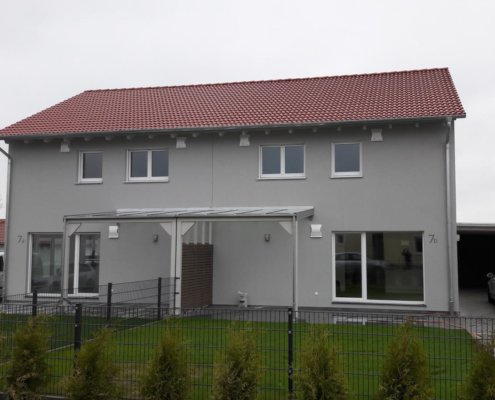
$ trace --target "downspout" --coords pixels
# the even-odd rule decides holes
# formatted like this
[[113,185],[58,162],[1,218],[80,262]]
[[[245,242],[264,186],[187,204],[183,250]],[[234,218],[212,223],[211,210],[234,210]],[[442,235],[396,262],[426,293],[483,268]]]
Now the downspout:
[[294,311],[296,318],[298,314],[298,276],[299,272],[298,257],[298,221],[295,215],[292,218],[293,243],[293,265],[292,294],[292,307]]
[[452,131],[453,120],[452,117],[447,117],[447,126],[448,128],[445,148],[446,154],[445,160],[446,164],[446,196],[447,208],[446,212],[447,228],[447,244],[448,266],[448,279],[449,301],[448,306],[450,315],[454,315],[454,294],[455,290],[454,285],[454,262],[453,251],[454,247],[453,240],[452,211],[451,175],[450,170],[451,166],[450,151],[450,139]]
[[[61,291],[61,296],[60,300],[62,304],[66,304],[68,296],[68,275],[66,271],[67,270],[70,262],[69,257],[70,257],[69,253],[66,248],[68,244],[67,231],[67,219],[65,215],[63,218],[63,230],[62,247],[61,256],[62,260],[61,281],[60,289]],[[65,282],[67,277],[67,283]]]
[[3,302],[7,293],[6,287],[8,268],[7,269],[8,251],[8,230],[10,219],[10,198],[11,178],[12,158],[10,154],[0,147],[0,152],[7,157],[8,161],[7,176],[7,190],[6,207],[5,230],[5,239],[4,244],[5,248],[4,255],[4,271],[2,283],[2,302]]

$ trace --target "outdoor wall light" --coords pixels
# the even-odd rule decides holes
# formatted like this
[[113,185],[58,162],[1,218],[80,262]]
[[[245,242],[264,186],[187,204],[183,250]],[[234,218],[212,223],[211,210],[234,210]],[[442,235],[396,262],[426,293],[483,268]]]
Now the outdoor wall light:
[[311,228],[310,235],[311,238],[322,238],[322,224],[311,224]]
[[119,237],[119,225],[118,223],[114,225],[109,225],[108,234],[108,238],[111,239],[118,239]]
[[159,236],[158,234],[153,234],[153,242],[156,242],[154,243],[158,242]]
[[271,234],[267,233],[264,235],[264,238],[265,242],[270,242],[271,238]]

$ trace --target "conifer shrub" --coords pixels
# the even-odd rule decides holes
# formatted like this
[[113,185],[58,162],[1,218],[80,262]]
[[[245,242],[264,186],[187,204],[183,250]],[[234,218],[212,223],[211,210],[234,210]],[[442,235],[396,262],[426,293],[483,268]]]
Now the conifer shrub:
[[185,345],[178,332],[167,331],[162,338],[147,370],[141,379],[140,386],[140,392],[143,399],[150,400],[181,400],[186,398],[189,392],[190,378],[187,363],[187,354]]
[[108,329],[103,329],[96,334],[93,339],[84,343],[76,356],[73,373],[63,384],[68,400],[110,400],[119,399],[122,393],[115,379],[118,373],[118,369],[111,357],[110,341],[112,332]]
[[495,399],[495,360],[493,348],[493,343],[485,345],[479,344],[474,355],[471,366],[463,392],[463,398],[466,400],[490,400]]
[[257,394],[260,377],[260,357],[257,350],[255,333],[250,329],[242,328],[235,326],[230,330],[226,348],[224,354],[218,358],[214,371],[213,400],[252,400],[256,398]]
[[47,360],[49,345],[49,331],[47,325],[47,318],[40,316],[29,318],[26,323],[16,330],[13,336],[13,347],[10,361],[7,366],[4,379],[7,393],[11,400],[36,400],[41,398],[41,393],[48,381],[49,375],[49,366]]
[[398,330],[396,334],[389,343],[385,357],[382,374],[382,380],[376,398],[378,400],[428,400],[433,399],[433,392],[429,375],[426,354],[420,342],[414,334],[411,323],[404,323]]
[[323,328],[314,328],[312,332],[303,344],[300,363],[300,371],[297,376],[298,392],[298,398],[305,400],[345,400],[349,398],[348,393],[348,389],[345,377],[340,368],[337,351],[329,342],[329,335]]

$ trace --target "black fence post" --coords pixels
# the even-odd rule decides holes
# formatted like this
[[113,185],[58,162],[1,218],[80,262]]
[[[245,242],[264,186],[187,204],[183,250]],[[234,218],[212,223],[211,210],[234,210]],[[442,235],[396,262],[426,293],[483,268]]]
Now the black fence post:
[[82,341],[82,304],[78,303],[77,305],[76,303],[75,314],[74,335],[74,350],[76,351],[80,350]]
[[112,308],[112,284],[110,281],[107,285],[107,300],[106,315],[106,319],[108,326],[111,322]]
[[38,293],[37,289],[34,289],[32,295],[32,315],[33,317],[37,316],[38,302]]
[[157,313],[157,319],[161,319],[161,315],[162,297],[162,279],[160,276],[158,279],[158,290]]
[[289,398],[293,399],[294,395],[294,348],[293,325],[293,309],[289,307],[288,312],[288,384]]
[[176,303],[176,296],[180,293],[178,292],[177,291],[177,282],[180,278],[181,277],[176,277],[174,278],[173,289],[173,308],[172,306],[174,314],[175,313]]

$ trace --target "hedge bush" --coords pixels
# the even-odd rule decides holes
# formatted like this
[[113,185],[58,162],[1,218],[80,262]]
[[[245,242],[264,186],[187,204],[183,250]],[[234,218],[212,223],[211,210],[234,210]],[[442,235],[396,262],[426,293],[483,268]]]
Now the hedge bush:
[[464,399],[469,400],[491,400],[495,399],[495,360],[493,347],[493,343],[484,345],[480,344],[473,358],[471,368],[467,378],[466,384],[463,391]]
[[346,380],[340,368],[337,352],[335,348],[329,344],[329,335],[322,329],[315,328],[303,344],[301,355],[300,372],[297,376],[298,392],[298,397],[303,400],[344,400],[348,399],[348,389]]
[[250,329],[233,327],[230,331],[228,341],[224,355],[220,356],[216,364],[214,373],[213,400],[252,400],[256,398],[260,376],[260,358],[257,350],[255,334]]
[[147,400],[181,400],[186,398],[189,392],[190,378],[187,363],[187,355],[185,346],[183,342],[180,338],[180,334],[168,331],[162,338],[157,350],[154,355],[148,368],[141,380],[140,385],[140,392],[143,398]]
[[391,341],[388,346],[383,368],[382,379],[376,398],[378,400],[428,400],[433,399],[433,392],[429,376],[426,354],[421,344],[415,335],[411,324],[407,323],[400,326],[395,336]]
[[111,333],[110,329],[103,329],[95,335],[93,339],[83,344],[79,352],[76,356],[73,373],[64,383],[66,393],[68,400],[114,400],[119,399],[122,393],[115,380],[118,372],[118,368],[111,359],[110,343]]
[[15,400],[36,400],[41,398],[41,393],[48,382],[49,372],[49,367],[47,359],[49,344],[49,331],[47,325],[47,319],[43,317],[33,317],[28,319],[24,325],[17,329],[13,336],[12,360],[8,363],[5,378],[6,391],[10,399]]

